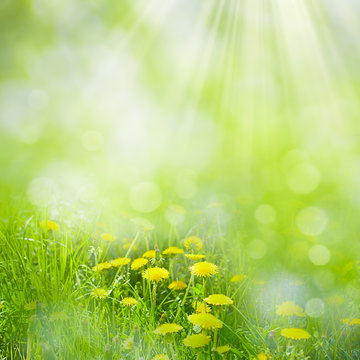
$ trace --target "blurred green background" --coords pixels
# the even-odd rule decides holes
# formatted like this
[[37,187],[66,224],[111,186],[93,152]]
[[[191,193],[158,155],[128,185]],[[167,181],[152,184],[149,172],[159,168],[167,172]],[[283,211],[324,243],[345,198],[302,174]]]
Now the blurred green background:
[[360,176],[359,138],[360,50],[357,37],[360,5],[355,1],[302,1],[292,0],[258,1],[251,0],[109,1],[2,0],[0,4],[0,178],[3,219],[8,206],[32,206],[40,211],[46,208],[52,218],[59,218],[65,208],[76,217],[100,212],[105,219],[125,213],[131,216],[145,216],[158,223],[163,221],[169,227],[175,223],[182,233],[215,213],[221,223],[223,236],[235,246],[239,245],[254,262],[257,270],[267,272],[274,266],[300,272],[311,268],[320,288],[354,283],[358,269],[359,233],[358,217],[360,204],[359,188]]

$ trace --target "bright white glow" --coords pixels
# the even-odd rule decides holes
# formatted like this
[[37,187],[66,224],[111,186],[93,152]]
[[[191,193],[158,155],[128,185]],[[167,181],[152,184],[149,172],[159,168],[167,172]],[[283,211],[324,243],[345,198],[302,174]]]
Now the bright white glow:
[[48,204],[54,200],[54,198],[58,192],[58,187],[56,183],[52,179],[45,177],[40,177],[33,179],[30,183],[28,187],[27,194],[29,201],[35,205],[44,206]]
[[309,163],[303,163],[289,169],[287,176],[287,181],[290,188],[295,192],[301,194],[307,194],[313,191],[317,188],[320,183],[320,173],[316,167]]
[[328,219],[327,215],[324,210],[318,207],[311,206],[304,209],[299,212],[296,218],[296,223],[298,228],[303,234],[311,236],[317,236],[321,234],[326,228],[328,223]]
[[324,302],[321,299],[317,298],[313,298],[306,303],[305,310],[306,314],[311,317],[316,318],[317,318],[324,314],[325,308]]
[[314,264],[318,266],[326,265],[330,260],[331,256],[331,254],[329,250],[326,246],[320,245],[314,245],[309,251],[309,258],[313,264]]
[[151,212],[155,210],[160,206],[162,199],[162,195],[160,190],[158,186],[151,182],[144,182],[136,185],[131,188],[130,195],[130,203],[133,208],[138,211],[146,213]]
[[248,256],[254,259],[260,259],[264,257],[267,251],[267,247],[266,243],[260,240],[254,240],[248,244],[247,249]]
[[171,205],[166,209],[165,213],[165,217],[167,221],[171,224],[177,225],[183,222],[185,218],[186,214],[186,211],[184,207],[174,204],[176,205]]
[[82,143],[85,149],[89,151],[96,151],[101,149],[104,141],[101,133],[97,131],[88,131],[83,134],[82,139]]
[[256,209],[254,214],[257,221],[262,224],[270,224],[274,222],[276,218],[276,213],[274,208],[270,205],[266,204],[259,205]]
[[196,181],[197,177],[195,172],[193,170],[189,169],[184,169],[182,170],[181,170],[176,179],[175,186],[175,190],[178,196],[185,199],[189,199],[191,198],[196,194],[197,190],[197,186]]

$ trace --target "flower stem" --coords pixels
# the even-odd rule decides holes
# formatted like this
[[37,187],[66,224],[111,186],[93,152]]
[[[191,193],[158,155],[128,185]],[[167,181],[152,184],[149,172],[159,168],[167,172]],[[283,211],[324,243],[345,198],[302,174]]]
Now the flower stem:
[[204,276],[203,281],[203,301],[206,297],[206,279]]
[[154,283],[153,288],[153,311],[155,314],[156,304],[156,283]]

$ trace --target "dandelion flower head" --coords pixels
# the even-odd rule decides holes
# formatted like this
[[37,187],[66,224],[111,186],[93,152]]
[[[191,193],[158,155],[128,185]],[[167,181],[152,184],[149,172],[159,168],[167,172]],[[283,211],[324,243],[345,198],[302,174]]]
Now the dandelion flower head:
[[59,230],[60,227],[59,226],[56,222],[49,220],[47,221],[41,221],[40,223],[40,227],[45,228],[48,230]]
[[166,323],[161,325],[152,332],[158,335],[165,335],[171,333],[175,333],[183,329],[184,328],[180,325],[173,323]]
[[110,262],[103,262],[98,264],[93,267],[92,266],[92,271],[101,271],[105,269],[110,269],[112,266]]
[[279,305],[277,305],[276,315],[277,314],[283,316],[301,316],[299,317],[305,316],[305,314],[302,308],[292,301],[286,301]]
[[157,354],[159,355],[155,355],[152,360],[169,360],[168,356],[165,354]]
[[216,350],[219,354],[223,354],[227,352],[231,349],[230,345],[226,344],[227,345],[220,346],[215,348],[215,352]]
[[188,336],[184,339],[183,340],[183,344],[188,347],[195,348],[199,348],[205,346],[210,342],[211,338],[210,336],[203,334],[197,334]]
[[180,254],[184,253],[184,250],[180,248],[173,246],[171,247],[170,247],[166,249],[162,252],[162,254],[167,255],[171,255]]
[[130,263],[131,259],[130,258],[126,258],[120,257],[116,259],[110,261],[110,263],[113,267],[117,267],[124,266]]
[[284,337],[296,340],[307,339],[311,337],[311,335],[305,330],[298,328],[286,328],[281,330],[281,335]]
[[185,282],[176,280],[172,282],[168,287],[169,289],[180,290],[181,290],[187,287],[187,284]]
[[202,248],[202,242],[200,238],[196,236],[191,236],[184,239],[184,245],[188,250],[192,248],[196,248],[197,252],[198,251]]
[[146,280],[158,282],[168,278],[169,276],[169,271],[164,268],[157,267],[153,267],[153,268],[146,269],[142,274],[143,278],[148,279]]
[[191,260],[200,260],[204,258],[205,256],[206,255],[198,254],[185,254],[186,257]]
[[96,298],[103,299],[105,299],[110,293],[109,291],[105,290],[102,288],[96,288],[98,289],[94,289],[91,293],[92,296]]
[[233,300],[230,298],[222,294],[213,294],[204,299],[205,302],[212,305],[222,306],[223,305],[229,305],[233,304]]
[[101,238],[106,241],[114,241],[116,239],[115,236],[111,235],[113,234],[107,233],[103,233],[102,235],[101,233]]
[[204,302],[198,301],[194,301],[192,305],[196,313],[206,312],[210,312],[211,310],[209,306]]
[[217,273],[218,271],[218,266],[214,264],[205,261],[203,262],[199,262],[190,267],[190,270],[193,275],[203,277],[208,277],[213,275]]
[[220,320],[213,315],[208,313],[202,312],[203,313],[199,313],[188,315],[188,319],[192,324],[197,325],[204,329],[208,330],[209,329],[215,329],[222,328],[223,324]]
[[348,318],[344,319],[343,318],[342,322],[347,325],[353,326],[356,325],[360,325],[360,318],[355,318],[351,319]]
[[150,250],[146,251],[143,255],[143,258],[152,259],[150,258],[155,258],[156,253],[155,250]]
[[124,306],[126,306],[130,307],[136,305],[138,302],[135,298],[131,297],[126,297],[121,300],[121,304]]

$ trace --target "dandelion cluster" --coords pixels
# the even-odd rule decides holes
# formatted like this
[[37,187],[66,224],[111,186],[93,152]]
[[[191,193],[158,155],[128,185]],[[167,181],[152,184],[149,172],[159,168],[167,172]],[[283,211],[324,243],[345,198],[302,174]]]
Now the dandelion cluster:
[[[151,353],[152,359],[167,359],[174,358],[174,343],[181,347],[183,353],[190,359],[200,355],[225,358],[230,354],[237,354],[237,335],[233,339],[233,345],[224,334],[235,333],[233,319],[239,313],[244,321],[236,325],[246,329],[251,320],[244,318],[243,312],[247,305],[246,292],[249,287],[258,297],[266,294],[265,286],[267,282],[257,279],[248,280],[248,275],[240,273],[231,273],[231,266],[219,266],[199,237],[191,236],[185,239],[182,247],[174,245],[162,249],[156,244],[151,244],[152,249],[144,251],[140,242],[138,248],[132,243],[125,242],[126,247],[120,245],[125,241],[118,241],[119,236],[104,232],[101,237],[106,243],[100,243],[104,250],[90,252],[90,263],[85,273],[89,277],[91,286],[86,293],[79,297],[78,312],[84,316],[95,309],[102,309],[112,316],[122,317],[124,325],[122,334],[114,336],[110,346],[127,352],[128,357],[137,354],[143,336],[154,336],[157,346]],[[254,360],[271,360],[287,349],[288,343],[299,346],[315,342],[311,327],[304,328],[310,318],[309,301],[305,302],[306,311],[292,299],[267,306],[273,317],[274,327],[254,331],[260,336],[265,333],[263,342],[257,342],[249,356]],[[356,332],[360,322],[358,317],[351,316],[337,320],[339,326],[349,334]],[[36,314],[46,310],[46,303],[34,300],[22,306],[37,322]],[[52,309],[48,315],[49,321],[57,324],[70,322],[72,317],[65,312]],[[341,306],[345,301],[343,296],[332,294],[316,303],[330,307]],[[267,338],[278,343],[276,350],[258,345],[266,342]],[[48,230],[61,230],[50,222],[42,222],[41,227]],[[4,310],[3,302],[0,302],[0,317]],[[289,282],[290,286],[299,287],[298,282]],[[297,356],[293,350],[294,358],[303,356],[300,349]],[[204,261],[205,256],[215,261]],[[85,308],[86,298],[91,300]],[[322,337],[327,337],[326,332],[322,332]],[[204,254],[197,253],[201,248]],[[240,310],[243,301],[245,307]],[[103,261],[97,262],[100,257]]]

